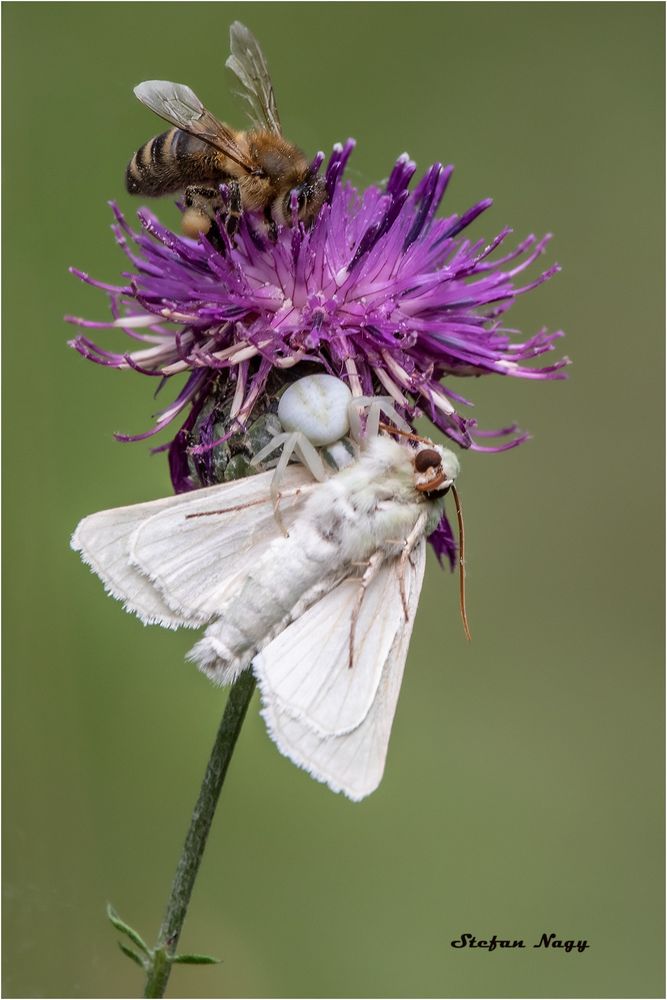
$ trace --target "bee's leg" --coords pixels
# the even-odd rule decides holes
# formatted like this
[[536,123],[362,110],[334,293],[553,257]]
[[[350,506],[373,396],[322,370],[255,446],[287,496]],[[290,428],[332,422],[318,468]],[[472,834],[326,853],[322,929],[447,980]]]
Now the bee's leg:
[[272,214],[270,205],[267,205],[264,211],[264,217],[266,224],[269,238],[272,242],[276,242],[277,238],[277,226]]
[[183,233],[191,238],[195,238],[201,233],[207,234],[214,240],[219,235],[216,219],[216,214],[225,210],[219,191],[215,188],[198,185],[190,185],[185,189],[184,198],[186,209],[183,215],[181,225]]
[[354,647],[356,628],[357,622],[367,588],[377,574],[384,559],[384,554],[381,550],[377,550],[369,559],[360,582],[359,592],[356,600],[351,619],[349,642],[349,651],[348,668],[352,669],[354,661]]
[[228,183],[230,198],[225,226],[228,235],[232,238],[236,233],[239,225],[239,221],[242,214],[242,204],[239,183],[231,179]]

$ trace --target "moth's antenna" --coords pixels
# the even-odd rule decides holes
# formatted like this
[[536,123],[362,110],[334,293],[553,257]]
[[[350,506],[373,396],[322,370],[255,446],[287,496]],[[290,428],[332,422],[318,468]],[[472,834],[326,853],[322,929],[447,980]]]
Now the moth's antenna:
[[459,571],[460,593],[460,608],[461,616],[466,637],[470,641],[472,639],[467,618],[465,598],[465,554],[464,550],[465,540],[464,525],[462,509],[458,492],[452,483],[451,488],[455,503],[457,516],[459,537]]
[[432,445],[432,443],[429,439],[410,433],[406,432],[380,421],[379,423],[379,427],[389,433],[406,438],[410,440]]

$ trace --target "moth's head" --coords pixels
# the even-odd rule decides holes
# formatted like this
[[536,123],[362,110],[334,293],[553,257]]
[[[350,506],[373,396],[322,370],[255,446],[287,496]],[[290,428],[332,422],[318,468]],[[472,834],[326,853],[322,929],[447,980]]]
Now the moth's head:
[[460,467],[457,456],[450,450],[444,447],[426,442],[414,450],[413,460],[416,489],[430,499],[437,499],[443,497],[448,491],[459,473]]

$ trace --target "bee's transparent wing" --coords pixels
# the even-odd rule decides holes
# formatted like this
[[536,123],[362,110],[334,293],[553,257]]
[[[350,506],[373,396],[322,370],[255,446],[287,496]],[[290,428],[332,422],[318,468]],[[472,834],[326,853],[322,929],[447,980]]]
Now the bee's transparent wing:
[[261,652],[253,661],[263,700],[263,715],[270,733],[281,752],[316,778],[356,801],[375,791],[382,777],[393,720],[424,573],[425,541],[419,542],[406,566],[404,584],[408,609],[407,621],[401,601],[398,559],[384,565],[367,590],[357,626],[354,666],[348,667],[348,647],[343,636],[346,620],[349,638],[352,583],[346,582],[328,594]]
[[239,146],[234,132],[207,110],[193,90],[186,85],[169,81],[151,80],[142,82],[134,88],[135,95],[148,108],[171,124],[213,146],[248,171],[252,171],[253,165]]
[[231,53],[225,64],[237,77],[245,89],[243,95],[251,104],[253,120],[257,125],[281,136],[282,131],[272,83],[265,57],[257,41],[249,29],[236,20],[230,27],[230,45]]
[[205,112],[205,107],[191,88],[186,85],[170,81],[150,80],[141,83],[134,88],[135,95],[145,106],[172,124],[187,131],[200,121]]
[[[252,565],[267,544],[280,534],[270,497],[271,471],[230,483],[141,504],[99,512],[83,519],[74,533],[71,545],[101,579],[108,592],[144,621],[174,628],[181,626],[197,627],[214,616],[224,593]],[[282,484],[280,510],[287,527],[292,523],[312,482],[304,469],[296,467],[287,470]],[[221,511],[213,515],[193,516],[211,511]]]

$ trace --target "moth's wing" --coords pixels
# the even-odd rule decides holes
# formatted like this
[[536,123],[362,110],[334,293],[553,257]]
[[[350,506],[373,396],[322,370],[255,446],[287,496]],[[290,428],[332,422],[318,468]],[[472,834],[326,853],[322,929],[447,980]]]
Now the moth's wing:
[[[237,574],[250,559],[250,538],[258,544],[279,534],[270,497],[272,472],[236,481],[150,502],[98,512],[83,519],[75,531],[70,545],[102,580],[107,591],[145,622],[176,628],[183,625],[195,627],[207,618],[207,612],[201,608],[202,591],[217,589],[223,576]],[[289,526],[302,496],[297,491],[311,483],[303,468],[294,467],[287,470],[283,483],[283,492],[291,492],[280,502],[283,519]],[[197,597],[190,600],[186,589],[192,585],[193,565],[195,569]],[[225,509],[227,513],[191,518],[191,514]]]
[[359,611],[352,650],[351,645],[352,620],[360,593],[360,581],[349,576],[315,603],[259,653],[254,663],[262,691],[267,699],[303,722],[321,736],[340,735],[355,729],[364,719],[375,697],[383,666],[398,629],[403,625],[405,617],[401,599],[396,559],[383,565],[368,586]]
[[[397,561],[387,564],[377,582],[374,605],[375,618],[391,621],[390,642],[374,648],[369,641],[352,667],[348,667],[347,649],[338,652],[340,659],[333,665],[328,655],[329,636],[311,628],[304,615],[254,659],[263,702],[263,713],[270,734],[283,754],[335,791],[340,791],[357,802],[376,789],[382,777],[390,734],[424,573],[426,543],[422,540],[416,547],[407,566],[404,581],[408,611],[407,620],[401,603]],[[316,685],[308,684],[307,692],[318,688],[318,697],[299,698],[292,687],[285,689],[281,679],[290,672],[283,658],[298,650],[303,654],[310,647],[308,673],[316,675]],[[351,729],[341,731],[337,721],[329,731],[321,724],[327,713],[322,711],[324,694],[330,699],[333,718],[360,719]],[[344,594],[339,587],[317,604],[334,613],[339,602],[350,608]],[[384,630],[374,622],[367,622],[369,640],[386,635]],[[304,633],[289,648],[285,643],[292,631]],[[276,689],[276,683],[283,696],[289,691],[290,702],[286,702]],[[396,591],[401,612],[396,616]]]
[[244,89],[244,96],[251,104],[253,121],[261,128],[265,128],[280,136],[282,131],[272,83],[267,63],[259,44],[248,28],[236,20],[230,27],[230,45],[231,53],[225,64],[238,78]]
[[101,579],[107,592],[116,599],[122,601],[126,610],[134,613],[146,624],[159,624],[165,627],[177,628],[191,623],[170,609],[146,576],[130,563],[130,541],[139,526],[147,519],[159,512],[182,502],[183,496],[175,496],[154,501],[101,511],[84,518],[77,526],[71,540],[71,548],[79,553],[82,559]]
[[[142,522],[131,538],[129,557],[132,566],[151,582],[171,611],[195,624],[203,624],[219,613],[222,602],[247,574],[270,543],[282,533],[274,512],[270,489],[273,471],[189,494],[187,503],[167,507]],[[287,469],[281,483],[280,517],[287,531],[297,517],[303,500],[314,485],[305,468],[294,466]]]

